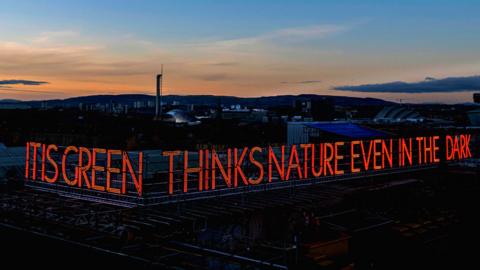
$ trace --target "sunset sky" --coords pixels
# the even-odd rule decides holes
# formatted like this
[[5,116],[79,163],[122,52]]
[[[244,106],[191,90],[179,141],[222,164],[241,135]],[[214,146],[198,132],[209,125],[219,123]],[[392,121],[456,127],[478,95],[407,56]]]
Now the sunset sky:
[[405,102],[471,102],[473,91],[480,89],[480,1],[325,1],[266,1],[192,1],[183,0],[161,1],[106,0],[86,1],[48,1],[0,0],[0,99],[47,99],[96,94],[155,93],[155,74],[163,63],[165,67],[165,94],[202,94],[252,96],[311,93],[316,94],[374,97],[397,101],[401,99]]

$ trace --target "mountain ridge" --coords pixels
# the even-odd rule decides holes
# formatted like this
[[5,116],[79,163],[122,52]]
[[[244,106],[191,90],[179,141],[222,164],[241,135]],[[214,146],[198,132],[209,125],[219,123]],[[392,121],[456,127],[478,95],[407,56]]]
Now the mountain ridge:
[[[239,104],[245,106],[257,106],[261,107],[276,106],[292,105],[295,100],[326,100],[331,102],[336,105],[345,106],[387,105],[397,103],[375,98],[363,98],[340,96],[321,95],[311,94],[302,94],[300,95],[282,95],[254,97],[221,96],[211,95],[167,95],[162,97],[162,102],[171,103],[176,100],[181,104],[210,105],[222,104],[225,105],[232,105]],[[43,102],[47,102],[49,106],[59,106],[72,107],[81,104],[110,103],[108,102],[128,104],[138,101],[146,102],[155,100],[155,95],[137,94],[122,94],[118,95],[94,95],[73,97],[64,99],[20,101],[33,107],[40,107]]]

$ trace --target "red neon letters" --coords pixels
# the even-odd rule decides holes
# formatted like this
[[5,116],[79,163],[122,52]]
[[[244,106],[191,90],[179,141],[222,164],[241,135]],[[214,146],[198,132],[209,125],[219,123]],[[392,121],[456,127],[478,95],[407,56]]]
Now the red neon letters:
[[[165,179],[152,179],[165,183],[167,194],[214,190],[220,188],[233,188],[277,181],[289,181],[357,173],[440,163],[442,159],[446,161],[466,159],[473,157],[470,148],[471,134],[462,135],[432,136],[408,138],[362,140],[342,142],[293,145],[274,148],[248,147],[227,149],[221,153],[214,150],[203,149],[194,152],[184,151],[166,151],[162,153],[168,164],[168,173]],[[143,166],[143,155],[140,151],[134,164],[126,151],[97,148],[90,149],[83,147],[69,146],[60,151],[58,146],[31,142],[26,144],[26,164],[25,175],[26,179],[51,183],[62,182],[68,186],[116,194],[126,194],[128,182],[137,195],[142,196]]]
[[[97,148],[89,149],[84,147],[68,146],[63,151],[59,151],[59,147],[53,144],[47,145],[34,142],[27,142],[26,147],[25,179],[45,181],[52,184],[62,182],[69,186],[118,194],[127,194],[127,183],[130,179],[138,196],[142,196],[143,166],[143,155],[141,151],[138,155],[138,165],[136,169],[133,168],[131,160],[127,152],[117,150]],[[113,167],[111,159],[115,157],[122,162],[121,168]],[[39,161],[41,177],[38,179],[37,174]],[[113,181],[114,175],[117,175],[117,181]],[[37,156],[41,157],[40,161],[37,160]],[[99,179],[100,173],[104,175]],[[56,153],[57,157],[53,158]]]

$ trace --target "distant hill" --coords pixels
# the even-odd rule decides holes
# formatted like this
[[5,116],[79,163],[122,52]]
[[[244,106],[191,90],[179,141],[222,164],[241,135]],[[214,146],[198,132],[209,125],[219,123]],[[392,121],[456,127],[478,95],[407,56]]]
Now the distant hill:
[[0,103],[17,103],[22,102],[22,101],[14,99],[0,99]]
[[[336,105],[345,106],[366,106],[377,105],[381,106],[395,103],[373,98],[362,98],[339,96],[329,96],[321,95],[305,94],[303,95],[289,95],[269,96],[250,98],[246,98],[231,96],[197,95],[168,95],[162,97],[162,101],[170,104],[174,101],[184,104],[207,105],[214,105],[218,104],[231,105],[239,104],[245,106],[261,107],[282,106],[289,106],[293,104],[296,99],[310,99],[315,100],[317,99],[328,100]],[[124,94],[122,95],[97,95],[76,97],[64,99],[47,100],[48,106],[53,106],[76,107],[81,103],[85,104],[106,103],[110,102],[114,103],[129,104],[135,101],[154,101],[156,97],[151,95],[131,94]],[[40,107],[43,101],[23,101],[27,104],[33,107]]]

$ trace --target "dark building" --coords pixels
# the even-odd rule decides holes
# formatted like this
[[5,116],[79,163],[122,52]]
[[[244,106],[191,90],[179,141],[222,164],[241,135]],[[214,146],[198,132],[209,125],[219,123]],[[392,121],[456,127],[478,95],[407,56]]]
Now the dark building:
[[474,93],[473,95],[473,99],[475,103],[480,103],[480,93]]
[[[107,114],[95,111],[58,110],[2,110],[0,116],[0,160],[0,236],[5,246],[4,263],[27,264],[34,260],[39,264],[56,266],[66,261],[88,268],[108,261],[112,267],[133,267],[140,269],[391,269],[428,268],[463,268],[461,264],[476,264],[476,251],[466,242],[477,242],[479,222],[477,218],[480,188],[478,164],[478,131],[472,139],[472,149],[475,159],[456,162],[367,170],[375,164],[375,144],[358,145],[357,153],[366,152],[352,164],[348,143],[383,138],[412,137],[465,131],[465,127],[438,128],[417,123],[392,123],[321,121],[291,122],[273,125],[269,122],[244,124],[252,119],[267,119],[269,110],[232,108],[223,111],[217,119],[202,118],[202,125],[172,125],[164,120],[182,123],[197,122],[185,111],[177,105],[163,108],[172,117],[155,122],[151,114]],[[60,163],[65,152],[61,145],[82,145],[126,150],[128,155],[97,153],[95,165],[104,170],[95,172],[95,189],[74,187],[65,182],[25,181],[26,148],[25,140],[45,141],[57,144],[60,150],[51,156]],[[265,165],[265,182],[247,186],[240,177],[236,188],[234,170],[231,190],[222,174],[211,150],[215,149],[220,165],[243,172],[249,181],[259,175],[247,153],[243,162],[235,164],[235,148],[232,152],[234,168],[230,164],[227,147],[238,147],[240,157],[245,146],[264,146],[263,156],[258,152],[253,157]],[[301,143],[347,142],[337,165],[345,174],[331,174],[315,177],[309,168],[325,166],[327,157],[306,159]],[[287,103],[288,113],[318,119],[331,119],[335,111],[334,100],[330,98],[309,99],[299,97],[297,104]],[[42,166],[40,153],[28,157],[37,157],[39,165],[28,170],[31,177],[35,169],[37,177],[55,175],[53,165]],[[60,177],[74,176],[78,169],[80,155],[71,154]],[[126,193],[102,192],[96,188],[108,187],[106,172],[112,173],[111,187],[120,188],[126,172]],[[392,108],[383,110],[385,118],[396,119],[413,115],[410,110]],[[127,159],[138,176],[143,171],[142,196],[137,196],[139,190],[127,165]],[[290,179],[283,180],[275,171],[288,173],[290,164],[295,165],[295,157],[311,162],[297,162]],[[368,167],[364,171],[354,174],[347,173],[351,164]],[[217,177],[216,188],[212,188],[212,170],[217,164]],[[174,159],[171,175],[168,152],[183,157]],[[279,162],[268,160],[270,146]],[[267,181],[269,164],[273,167],[273,181]],[[28,254],[30,260],[18,260],[15,254]],[[431,113],[454,114],[435,107]],[[291,143],[299,145],[296,156],[292,154]],[[140,148],[143,153],[144,169],[140,171]],[[308,172],[304,178],[296,177],[301,171]],[[28,242],[28,245],[14,245],[19,241]],[[206,113],[213,106],[203,105]],[[328,150],[317,147],[317,154]],[[418,112],[426,116],[427,108]],[[412,153],[419,153],[418,148],[413,147]],[[284,157],[282,148],[287,141]],[[53,255],[63,260],[50,259]],[[185,166],[195,171],[186,171]]]
[[335,111],[335,107],[333,102],[327,98],[316,98],[314,99],[300,99],[296,100],[294,105],[295,113],[300,114],[304,116],[309,117],[316,121],[324,121],[333,120]]

